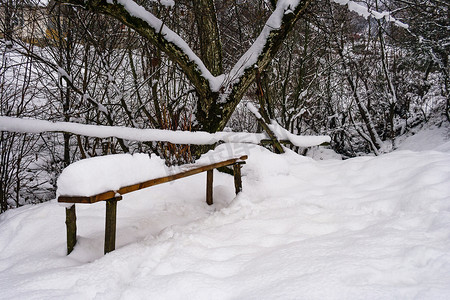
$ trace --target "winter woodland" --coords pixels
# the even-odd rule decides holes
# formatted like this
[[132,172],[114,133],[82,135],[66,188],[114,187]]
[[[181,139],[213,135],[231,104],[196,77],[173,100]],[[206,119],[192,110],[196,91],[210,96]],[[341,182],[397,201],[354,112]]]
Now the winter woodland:
[[[1,8],[1,116],[147,129],[166,129],[188,131],[207,131],[261,132],[261,128],[245,104],[252,103],[261,108],[266,120],[275,120],[280,126],[296,135],[327,135],[331,137],[331,149],[346,158],[372,153],[377,155],[396,148],[396,138],[437,115],[449,121],[449,36],[448,5],[441,1],[370,1],[364,2],[342,1],[209,1],[72,1],[3,0]],[[44,201],[54,197],[56,178],[64,167],[79,159],[112,153],[152,152],[164,157],[171,163],[190,162],[192,153],[199,154],[208,149],[190,149],[189,145],[184,145],[119,138],[103,138],[65,132],[61,134],[32,134],[2,131],[1,211],[27,203]],[[298,153],[305,154],[307,149],[297,149]]]
[[[440,0],[74,0],[0,0],[0,8],[0,250],[0,298],[147,299],[300,299],[444,299],[450,296],[450,144],[450,4]],[[58,176],[72,163],[110,154],[149,158],[153,176],[185,164],[233,154],[250,156],[243,170],[243,191],[236,197],[230,188],[232,176],[215,172],[214,206],[204,204],[204,179],[201,175],[131,194],[118,205],[117,250],[102,257],[103,205],[80,209],[80,239],[73,253],[66,257],[63,207],[55,202]],[[129,163],[106,158],[111,164],[103,166],[120,181],[120,169]],[[102,181],[92,181],[87,190]]]

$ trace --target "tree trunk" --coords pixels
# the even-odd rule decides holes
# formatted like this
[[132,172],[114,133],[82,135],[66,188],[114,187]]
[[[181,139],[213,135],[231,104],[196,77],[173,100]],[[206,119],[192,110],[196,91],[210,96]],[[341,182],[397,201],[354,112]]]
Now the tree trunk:
[[192,0],[192,2],[194,9],[195,18],[197,25],[198,34],[200,42],[200,57],[206,66],[210,71],[212,75],[217,76],[223,73],[222,58],[222,48],[217,21],[215,6],[213,0]]

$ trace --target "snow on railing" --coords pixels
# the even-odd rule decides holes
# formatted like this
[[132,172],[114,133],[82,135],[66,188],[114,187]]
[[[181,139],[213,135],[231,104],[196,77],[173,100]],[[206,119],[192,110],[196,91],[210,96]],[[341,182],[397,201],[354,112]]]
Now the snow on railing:
[[[56,132],[67,132],[79,135],[102,138],[114,137],[127,140],[142,141],[156,141],[169,142],[175,144],[184,144],[207,145],[214,144],[220,141],[232,143],[249,143],[258,144],[263,140],[268,138],[266,134],[262,133],[226,132],[220,132],[212,133],[197,131],[198,132],[165,130],[157,129],[143,129],[114,126],[90,125],[68,122],[54,122],[32,119],[25,119],[0,116],[0,130],[5,131],[29,133]],[[279,138],[287,139],[297,146],[302,147],[310,147],[330,142],[330,136],[297,136],[286,132]],[[281,132],[281,129],[277,128],[276,132]]]

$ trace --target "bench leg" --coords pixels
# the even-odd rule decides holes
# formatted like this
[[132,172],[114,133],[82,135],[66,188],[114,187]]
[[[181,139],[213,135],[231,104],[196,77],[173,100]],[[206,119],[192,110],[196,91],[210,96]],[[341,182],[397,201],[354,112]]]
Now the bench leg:
[[108,253],[114,250],[115,250],[116,228],[116,219],[117,203],[117,199],[113,198],[106,201],[106,214],[105,231],[105,235],[104,254]]
[[74,204],[69,208],[65,208],[66,214],[66,222],[65,220],[66,225],[67,237],[67,255],[68,255],[72,252],[77,241],[76,237],[77,233],[76,219],[76,215],[75,204]]
[[206,201],[208,205],[212,205],[213,203],[213,170],[208,170],[207,173],[207,178],[206,197]]
[[233,165],[234,181],[235,187],[235,191],[236,195],[240,192],[242,191],[241,171],[241,165],[237,163]]

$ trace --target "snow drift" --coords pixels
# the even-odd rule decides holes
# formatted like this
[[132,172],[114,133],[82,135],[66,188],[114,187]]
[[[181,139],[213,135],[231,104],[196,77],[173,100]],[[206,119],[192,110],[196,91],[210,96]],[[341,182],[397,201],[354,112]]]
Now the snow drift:
[[126,195],[118,205],[116,250],[103,257],[104,203],[77,206],[79,241],[71,255],[66,257],[64,211],[55,201],[8,211],[0,216],[0,298],[9,299],[296,299],[445,299],[450,292],[450,154],[436,151],[400,151],[378,157],[362,157],[343,161],[335,160],[317,161],[289,152],[283,155],[276,155],[260,147],[246,144],[223,144],[216,152],[224,154],[249,154],[249,159],[243,169],[243,192],[235,198],[232,176],[214,173],[214,205],[210,207],[204,202],[205,173]]

